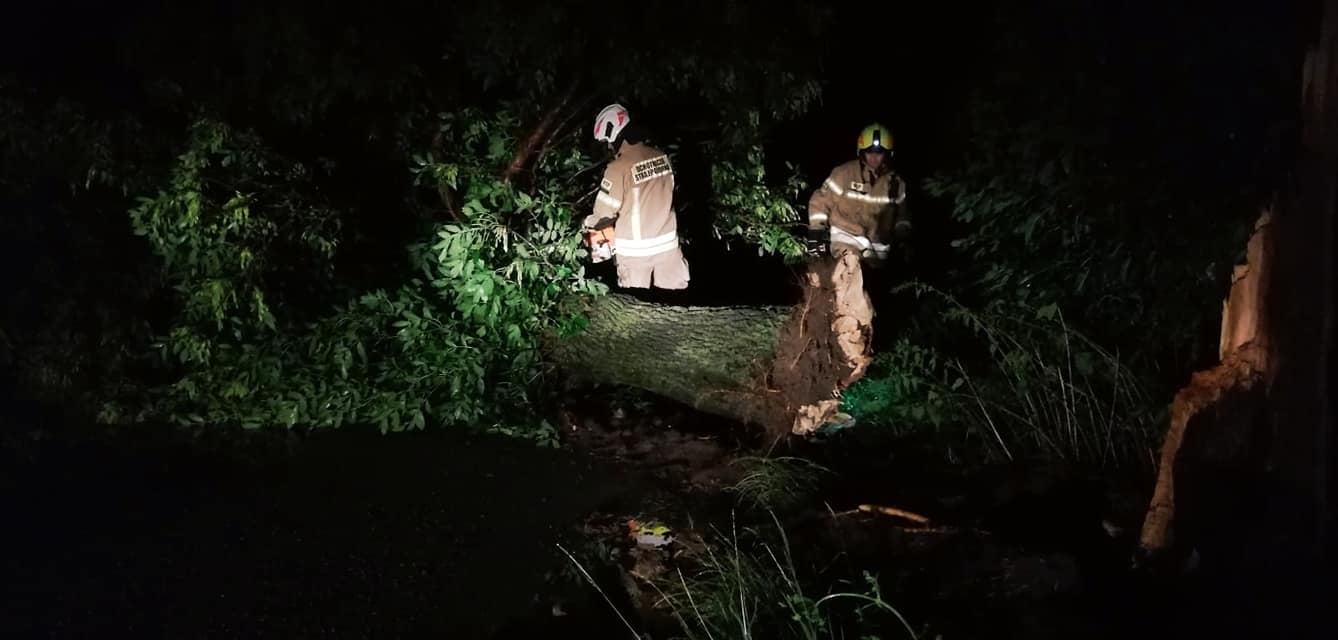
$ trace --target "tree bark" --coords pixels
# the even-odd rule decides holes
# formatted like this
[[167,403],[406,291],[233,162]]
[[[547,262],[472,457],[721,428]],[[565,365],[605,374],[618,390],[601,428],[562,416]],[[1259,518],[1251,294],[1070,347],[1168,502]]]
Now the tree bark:
[[590,328],[578,338],[567,342],[557,358],[570,372],[601,381],[628,385],[649,390],[713,414],[742,418],[749,413],[754,395],[750,386],[774,355],[779,331],[791,311],[789,307],[677,307],[647,302],[625,294],[611,294],[597,303],[590,311]]
[[1320,0],[1317,25],[1313,25],[1302,72],[1301,133],[1291,180],[1283,190],[1278,218],[1278,253],[1269,311],[1274,334],[1270,356],[1276,370],[1270,392],[1276,439],[1270,451],[1269,467],[1277,472],[1279,490],[1287,493],[1286,500],[1273,501],[1281,527],[1294,538],[1285,541],[1297,554],[1296,561],[1315,565],[1332,561],[1333,514],[1330,502],[1333,489],[1334,413],[1332,377],[1335,364],[1335,309],[1338,292],[1338,266],[1334,252],[1338,212],[1338,0]]
[[[1190,383],[1176,394],[1169,412],[1169,423],[1160,454],[1157,479],[1140,535],[1140,546],[1146,554],[1158,554],[1170,547],[1173,522],[1176,515],[1176,469],[1183,470],[1182,453],[1189,427],[1216,431],[1219,441],[1225,433],[1238,434],[1254,429],[1258,411],[1219,412],[1214,425],[1205,425],[1199,418],[1229,399],[1252,394],[1268,375],[1269,332],[1267,328],[1266,300],[1274,252],[1274,242],[1270,212],[1265,212],[1260,218],[1247,246],[1246,263],[1235,267],[1231,289],[1223,307],[1219,351],[1220,365],[1193,374]],[[1228,454],[1237,458],[1234,462],[1238,464],[1241,451]],[[1213,455],[1223,457],[1220,451]]]
[[1264,583],[1289,620],[1304,609],[1303,602],[1318,595],[1309,587],[1314,572],[1332,561],[1332,514],[1331,510],[1333,438],[1332,369],[1334,365],[1335,293],[1334,221],[1338,199],[1338,0],[1323,0],[1315,39],[1309,43],[1302,72],[1301,121],[1296,155],[1281,184],[1274,209],[1264,217],[1249,245],[1247,266],[1239,269],[1223,314],[1221,365],[1194,375],[1190,385],[1177,394],[1161,458],[1157,485],[1145,519],[1139,546],[1149,555],[1165,549],[1190,528],[1188,544],[1216,546],[1215,562],[1233,561],[1231,572],[1244,594]]
[[793,307],[678,307],[647,302],[625,294],[611,294],[596,300],[589,310],[590,326],[580,334],[551,344],[551,357],[571,375],[580,380],[627,385],[656,393],[713,414],[764,427],[773,434],[810,434],[832,418],[840,405],[840,392],[863,375],[871,359],[872,306],[864,289],[858,256],[812,261],[805,275],[802,301]]
[[547,148],[556,133],[570,122],[577,109],[582,108],[587,100],[577,100],[573,105],[578,85],[573,83],[543,115],[521,142],[512,161],[503,173],[503,180],[509,183],[519,180],[528,185],[532,169]]

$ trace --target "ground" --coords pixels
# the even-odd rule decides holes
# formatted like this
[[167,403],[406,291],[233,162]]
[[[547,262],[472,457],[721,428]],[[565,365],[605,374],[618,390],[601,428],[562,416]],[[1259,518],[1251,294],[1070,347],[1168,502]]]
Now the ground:
[[[563,450],[440,430],[383,436],[365,428],[311,434],[187,432],[144,426],[113,433],[67,425],[48,410],[10,405],[0,470],[0,507],[5,512],[2,623],[12,634],[58,638],[98,635],[275,637],[425,635],[459,638],[628,637],[619,610],[635,625],[663,633],[673,622],[654,609],[655,595],[639,577],[688,564],[716,528],[771,522],[732,490],[757,456],[807,456],[831,469],[802,499],[777,511],[799,565],[814,568],[819,590],[869,569],[881,578],[885,595],[924,637],[1170,637],[1185,598],[1127,572],[1129,536],[1108,536],[1113,525],[1134,530],[1147,490],[1049,464],[965,469],[937,461],[930,446],[846,438],[819,445],[778,446],[737,426],[672,404],[623,392],[575,404],[562,414]],[[662,521],[681,536],[667,551],[638,549],[628,535],[627,520]],[[929,517],[928,525],[857,509],[860,504],[900,507]],[[888,628],[884,638],[906,637],[899,628]]]
[[234,444],[200,443],[147,428],[115,437],[79,438],[30,414],[21,433],[29,441],[5,446],[0,499],[5,517],[1,627],[20,636],[67,638],[99,636],[171,637],[269,637],[417,635],[426,632],[445,637],[489,637],[506,619],[525,609],[556,562],[552,548],[584,514],[621,489],[616,477],[581,457],[498,438],[471,438],[443,431],[386,436],[365,429],[320,433],[304,440],[255,436]]

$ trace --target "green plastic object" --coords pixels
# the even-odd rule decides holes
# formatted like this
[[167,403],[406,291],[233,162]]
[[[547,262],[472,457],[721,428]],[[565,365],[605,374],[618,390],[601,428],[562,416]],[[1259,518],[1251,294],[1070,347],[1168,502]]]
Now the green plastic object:
[[825,423],[816,430],[815,434],[822,438],[830,437],[836,433],[854,426],[857,424],[857,419],[849,414],[842,412],[837,412],[832,419]]

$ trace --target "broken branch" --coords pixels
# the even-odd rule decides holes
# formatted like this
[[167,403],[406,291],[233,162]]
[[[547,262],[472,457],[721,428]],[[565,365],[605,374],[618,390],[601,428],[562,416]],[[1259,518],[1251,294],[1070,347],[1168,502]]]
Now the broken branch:
[[861,513],[874,513],[902,518],[923,525],[928,525],[930,521],[927,517],[919,514],[894,507],[881,505],[861,504],[855,509],[832,513],[833,517],[841,517]]
[[538,157],[548,145],[553,133],[560,124],[566,122],[569,111],[569,106],[575,95],[577,85],[573,84],[562,94],[557,103],[545,113],[521,144],[513,160],[503,174],[503,181],[510,183],[528,171]]

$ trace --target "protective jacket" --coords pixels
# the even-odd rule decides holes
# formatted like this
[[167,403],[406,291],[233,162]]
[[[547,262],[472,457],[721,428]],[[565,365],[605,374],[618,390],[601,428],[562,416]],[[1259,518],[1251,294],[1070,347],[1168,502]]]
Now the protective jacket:
[[611,223],[615,225],[615,252],[620,261],[627,258],[646,258],[678,249],[676,214],[673,208],[674,173],[668,156],[657,149],[644,144],[624,142],[614,158],[606,168],[592,213],[583,222],[588,229],[601,228]]
[[585,218],[584,225],[587,229],[600,229],[612,224],[614,228],[613,252],[616,257],[619,286],[631,288],[685,289],[690,281],[689,269],[679,246],[676,216],[673,206],[674,174],[668,155],[655,148],[641,143],[623,142],[614,158],[606,168],[595,202],[593,213]]
[[834,168],[826,180],[811,196],[808,209],[810,230],[830,229],[832,247],[839,245],[853,246],[866,256],[872,253],[882,256],[886,254],[894,226],[899,222],[910,223],[910,217],[905,205],[906,193],[905,183],[896,173],[885,167],[876,172],[866,166],[858,159],[853,159]]

